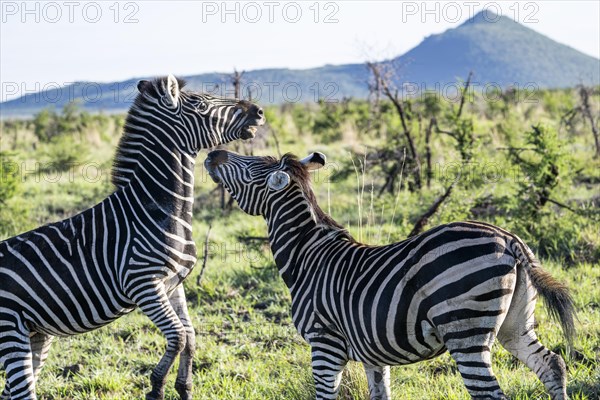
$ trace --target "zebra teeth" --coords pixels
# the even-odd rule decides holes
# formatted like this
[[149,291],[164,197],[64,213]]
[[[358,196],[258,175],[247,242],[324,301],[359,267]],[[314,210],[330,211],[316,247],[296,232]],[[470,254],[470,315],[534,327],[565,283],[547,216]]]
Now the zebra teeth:
[[250,139],[254,138],[258,129],[258,127],[253,125],[248,125],[242,128],[241,137],[243,139]]

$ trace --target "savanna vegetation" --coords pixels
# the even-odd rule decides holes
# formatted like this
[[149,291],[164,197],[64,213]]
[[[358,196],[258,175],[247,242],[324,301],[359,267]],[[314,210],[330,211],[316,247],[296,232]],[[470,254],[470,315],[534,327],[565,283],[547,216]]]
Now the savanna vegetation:
[[[314,188],[323,209],[348,228],[358,240],[376,245],[396,241],[438,224],[457,220],[476,219],[497,224],[518,234],[532,247],[548,270],[571,287],[578,312],[578,336],[572,349],[567,348],[558,324],[550,318],[540,301],[536,315],[541,342],[564,356],[569,368],[569,392],[573,399],[600,399],[600,160],[594,134],[598,124],[600,94],[597,88],[527,92],[511,90],[480,93],[467,91],[447,99],[434,94],[405,99],[379,81],[377,95],[368,100],[341,99],[337,102],[272,106],[266,109],[268,124],[252,143],[234,143],[228,146],[243,153],[279,155],[290,151],[302,156],[311,150],[326,153],[329,165],[314,175]],[[194,229],[201,261],[185,285],[197,334],[198,349],[194,360],[194,399],[310,399],[313,395],[309,348],[293,328],[290,316],[290,297],[275,268],[265,237],[267,229],[262,218],[247,216],[211,181],[198,161]],[[30,120],[9,120],[1,122],[0,240],[68,216],[90,207],[111,192],[110,168],[125,116],[121,115],[90,115],[71,103],[64,109],[43,111]],[[166,345],[159,331],[138,311],[102,329],[76,337],[55,340],[37,389],[42,399],[140,399],[148,389],[150,372]],[[392,392],[397,400],[464,399],[468,397],[453,361],[447,354],[427,362],[392,369]],[[514,399],[542,399],[547,395],[534,374],[499,346],[494,346],[494,369],[507,395]],[[352,363],[344,375],[341,399],[366,399],[367,388],[361,367]],[[176,400],[173,372],[165,396]]]

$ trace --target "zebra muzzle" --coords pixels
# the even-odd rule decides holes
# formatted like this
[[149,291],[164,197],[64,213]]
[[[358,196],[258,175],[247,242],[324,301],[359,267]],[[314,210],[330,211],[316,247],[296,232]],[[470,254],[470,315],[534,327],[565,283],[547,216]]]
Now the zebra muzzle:
[[243,127],[240,135],[241,139],[245,139],[245,140],[254,138],[258,129],[258,127],[254,125],[248,125]]
[[220,183],[220,177],[217,168],[219,164],[227,161],[227,153],[221,150],[217,150],[209,153],[207,157],[204,162],[204,166],[212,180],[216,183]]

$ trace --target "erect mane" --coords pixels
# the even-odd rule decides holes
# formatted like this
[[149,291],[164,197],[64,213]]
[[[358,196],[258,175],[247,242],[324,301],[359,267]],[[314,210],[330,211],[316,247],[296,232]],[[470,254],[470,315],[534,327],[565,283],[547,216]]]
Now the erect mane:
[[352,242],[356,241],[350,234],[347,229],[338,223],[330,216],[321,209],[314,194],[311,183],[311,177],[310,172],[307,167],[300,162],[298,157],[291,153],[287,153],[282,158],[287,171],[294,181],[298,183],[305,197],[311,206],[319,224],[337,233],[342,237]]
[[[134,122],[132,116],[147,103],[147,98],[159,98],[163,96],[167,86],[168,77],[160,77],[148,82],[143,87],[143,91],[138,93],[133,103],[129,109],[125,122],[123,133],[119,141],[113,162],[111,173],[111,182],[117,188],[121,187],[127,184],[134,173],[125,170],[134,170],[138,155],[130,153],[127,151],[137,147],[139,143],[139,139],[130,137],[132,132],[129,128],[134,125],[139,124],[139,122]],[[180,90],[187,84],[183,79],[176,78],[179,86]]]

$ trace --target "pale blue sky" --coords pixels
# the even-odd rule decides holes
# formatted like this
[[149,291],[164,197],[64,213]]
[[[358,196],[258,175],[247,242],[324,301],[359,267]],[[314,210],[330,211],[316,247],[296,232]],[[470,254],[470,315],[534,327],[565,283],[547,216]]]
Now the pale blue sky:
[[21,1],[2,1],[0,32],[0,102],[15,97],[19,93],[12,93],[14,84],[29,91],[54,83],[63,84],[77,80],[109,81],[171,73],[185,75],[207,72],[276,67],[307,68],[330,64],[361,62],[368,58],[380,59],[398,55],[417,45],[425,37],[458,25],[482,8],[502,13],[545,35],[595,57],[600,57],[600,4],[597,0],[585,1],[478,1],[401,2],[397,1],[295,1],[226,2],[227,14],[222,1],[146,1],[124,2],[95,2],[76,1],[70,6],[65,2],[30,2],[24,11]]

